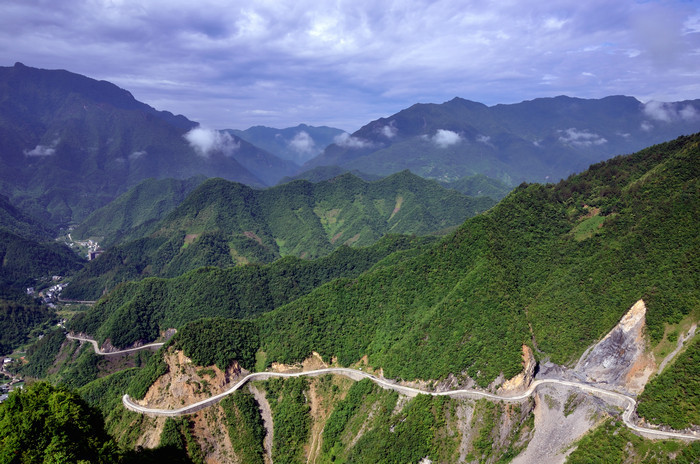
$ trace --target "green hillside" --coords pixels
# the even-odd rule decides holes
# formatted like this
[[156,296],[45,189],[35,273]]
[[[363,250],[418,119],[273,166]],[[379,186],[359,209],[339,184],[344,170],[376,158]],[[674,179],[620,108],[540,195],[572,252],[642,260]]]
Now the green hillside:
[[467,195],[476,197],[481,196],[486,196],[498,201],[505,197],[513,188],[500,180],[488,177],[482,174],[476,174],[476,175],[464,177],[452,182],[448,182],[443,185]]
[[488,212],[466,221],[464,225],[421,256],[363,274],[355,279],[338,279],[281,308],[261,316],[262,345],[271,360],[283,362],[299,361],[315,350],[328,359],[336,356],[341,364],[354,363],[367,354],[371,365],[383,368],[387,377],[431,379],[465,371],[481,385],[487,385],[502,371],[508,378],[520,370],[521,344],[534,345],[536,352],[558,363],[571,363],[593,342],[609,331],[636,300],[643,297],[648,304],[647,325],[652,341],[660,341],[665,323],[675,322],[700,308],[698,253],[700,249],[698,162],[700,136],[696,134],[601,163],[556,185],[522,185]]
[[49,278],[54,275],[64,276],[73,273],[82,267],[84,261],[69,248],[63,244],[52,242],[42,242],[16,235],[0,228],[0,290],[4,287],[16,287],[24,290],[23,287],[32,286],[42,278]]
[[28,238],[39,240],[46,240],[54,237],[55,232],[51,227],[39,220],[26,214],[18,208],[13,205],[6,196],[0,194],[0,228],[10,233]]
[[120,457],[119,451],[114,441],[104,430],[104,423],[99,411],[88,406],[77,394],[62,387],[54,387],[45,383],[37,383],[25,390],[16,391],[0,408],[0,462],[13,463],[83,462],[100,463],[116,463]]
[[675,429],[683,429],[689,427],[693,424],[700,424],[700,336],[696,336],[690,342],[686,350],[670,365],[659,375],[653,378],[646,386],[639,398],[638,415],[652,423],[668,425]]
[[387,236],[369,248],[341,247],[326,257],[311,261],[288,257],[267,265],[250,265],[225,269],[213,268],[200,268],[173,279],[150,278],[139,282],[131,282],[119,286],[87,312],[76,317],[71,323],[72,330],[94,334],[101,343],[108,338],[117,347],[128,346],[139,340],[151,341],[157,338],[162,330],[172,327],[181,327],[184,323],[204,317],[220,317],[252,319],[262,313],[283,305],[338,277],[355,277],[396,251],[419,249],[432,240],[399,236]]
[[282,256],[313,258],[324,256],[341,245],[366,246],[375,242],[387,233],[424,235],[456,226],[466,219],[491,207],[494,202],[487,198],[471,198],[405,171],[375,182],[366,182],[349,174],[315,184],[305,181],[297,181],[264,190],[257,190],[221,179],[210,179],[195,190],[163,220],[152,228],[150,235],[109,249],[100,258],[89,263],[74,280],[66,291],[66,296],[81,299],[95,299],[119,282],[151,276],[175,277],[198,267],[212,265],[223,267],[250,262],[270,262]]
[[92,213],[89,217],[72,231],[72,236],[77,239],[98,238],[101,247],[107,247],[119,242],[125,242],[145,235],[143,231],[147,231],[184,201],[189,193],[207,179],[203,175],[184,180],[172,179],[148,179],[137,185],[108,204]]
[[56,321],[55,313],[46,306],[39,306],[29,301],[18,302],[14,301],[7,301],[0,299],[0,355],[10,354],[14,349],[28,341],[30,333],[38,329],[39,333],[50,325],[54,325]]

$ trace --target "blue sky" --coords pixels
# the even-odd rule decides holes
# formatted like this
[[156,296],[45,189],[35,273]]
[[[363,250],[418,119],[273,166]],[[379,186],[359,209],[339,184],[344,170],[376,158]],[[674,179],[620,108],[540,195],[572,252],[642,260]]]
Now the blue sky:
[[675,101],[700,98],[700,1],[555,0],[445,1],[324,0],[266,1],[94,0],[82,1],[4,0],[0,22],[0,66],[11,66],[18,60],[29,66],[67,70],[110,81],[132,92],[136,98],[157,108],[183,114],[209,128],[245,128],[257,124],[283,128],[301,123],[335,126],[352,132],[371,120],[394,113],[419,101],[440,103],[457,96],[491,105],[564,94],[588,99],[618,94],[635,96],[642,101]]

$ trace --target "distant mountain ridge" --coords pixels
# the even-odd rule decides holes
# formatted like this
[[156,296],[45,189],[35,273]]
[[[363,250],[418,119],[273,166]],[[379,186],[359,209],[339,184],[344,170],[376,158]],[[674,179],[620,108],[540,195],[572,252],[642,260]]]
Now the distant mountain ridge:
[[[99,81],[63,70],[47,70],[32,68],[17,62],[14,67],[0,67],[0,192],[10,197],[16,205],[36,216],[47,216],[50,221],[62,223],[84,219],[88,214],[145,178],[187,178],[195,175],[216,176],[260,187],[268,183],[273,184],[281,177],[295,173],[295,166],[234,136],[218,139],[215,132],[198,128],[198,123],[165,111],[159,111],[134,99],[130,93],[106,81]],[[184,137],[193,129],[198,130],[197,137]],[[204,142],[208,150],[200,150],[197,142]]]
[[652,102],[644,104],[632,97],[616,96],[590,100],[561,96],[553,98],[541,98],[516,104],[488,106],[459,97],[441,104],[416,104],[393,115],[370,122],[351,135],[346,133],[321,154],[304,165],[304,169],[334,165],[380,175],[407,169],[421,176],[449,182],[461,177],[482,174],[515,185],[521,182],[553,182],[585,169],[591,164],[619,154],[631,153],[647,146],[697,131],[700,124],[700,100],[671,103]]
[[263,126],[254,126],[244,130],[227,130],[227,131],[283,159],[289,160],[301,165],[321,153],[325,147],[334,142],[335,137],[340,135],[345,131],[327,126],[316,127],[303,124],[293,127],[279,129]]

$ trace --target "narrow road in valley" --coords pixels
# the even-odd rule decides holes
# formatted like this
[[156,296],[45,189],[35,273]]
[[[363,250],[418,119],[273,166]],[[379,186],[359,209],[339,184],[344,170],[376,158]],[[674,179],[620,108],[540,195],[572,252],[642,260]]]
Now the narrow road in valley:
[[82,300],[64,299],[60,297],[58,297],[58,301],[62,303],[72,303],[77,304],[94,305],[96,302],[96,300]]
[[137,347],[122,350],[107,352],[101,350],[96,340],[85,337],[76,336],[69,334],[65,335],[68,339],[82,341],[91,343],[93,347],[96,354],[108,356],[109,355],[115,355],[133,352],[146,349],[157,348],[161,347],[165,343],[153,343],[144,345]]
[[599,396],[620,400],[626,402],[627,406],[622,418],[626,426],[637,432],[658,438],[670,438],[692,440],[700,440],[700,435],[693,433],[670,432],[637,426],[631,421],[637,404],[635,399],[626,395],[583,383],[552,379],[535,380],[524,393],[512,396],[503,396],[475,390],[467,389],[453,390],[441,392],[431,392],[397,384],[393,381],[357,370],[348,368],[326,368],[311,371],[291,373],[275,373],[271,372],[251,373],[242,379],[228,390],[205,400],[177,409],[161,409],[149,408],[136,404],[126,393],[122,398],[124,406],[128,409],[139,413],[157,416],[179,416],[194,413],[219,401],[224,397],[234,392],[250,381],[257,380],[265,380],[275,377],[285,377],[318,376],[328,374],[336,374],[345,376],[355,380],[361,380],[367,378],[383,388],[393,390],[408,396],[415,396],[419,394],[438,396],[484,398],[502,401],[521,401],[531,396],[539,386],[546,385],[572,387]]

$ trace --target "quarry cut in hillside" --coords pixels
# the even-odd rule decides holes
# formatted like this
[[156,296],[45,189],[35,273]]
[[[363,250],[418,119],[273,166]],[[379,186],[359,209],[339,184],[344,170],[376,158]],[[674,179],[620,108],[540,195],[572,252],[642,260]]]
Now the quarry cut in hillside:
[[648,351],[648,343],[644,334],[646,307],[643,300],[638,300],[619,322],[603,339],[582,355],[574,370],[585,377],[587,381],[610,387],[624,392],[636,394],[641,392],[657,366],[653,357]]

